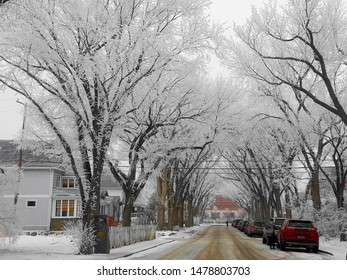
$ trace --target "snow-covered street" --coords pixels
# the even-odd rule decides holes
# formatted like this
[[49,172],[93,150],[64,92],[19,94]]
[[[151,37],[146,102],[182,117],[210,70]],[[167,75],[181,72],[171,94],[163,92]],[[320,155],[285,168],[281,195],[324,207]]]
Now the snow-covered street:
[[[96,260],[119,259],[131,259],[137,253],[141,253],[141,257],[145,258],[147,252],[154,253],[156,250],[161,251],[173,245],[173,243],[185,238],[189,238],[206,227],[206,225],[183,229],[178,232],[171,231],[165,232],[157,232],[157,237],[155,240],[147,241],[111,250],[110,254],[78,255],[70,239],[62,235],[39,235],[35,236],[25,235],[20,236],[19,240],[13,245],[4,247],[0,249],[0,259],[5,260]],[[341,242],[337,240],[331,240],[327,241],[321,238],[320,243],[320,250],[331,253],[333,255],[323,254],[317,254],[302,252],[292,252],[293,258],[300,259],[317,260],[327,258],[334,260],[345,260],[347,252],[347,242]],[[261,238],[251,238],[256,242],[261,244]]]

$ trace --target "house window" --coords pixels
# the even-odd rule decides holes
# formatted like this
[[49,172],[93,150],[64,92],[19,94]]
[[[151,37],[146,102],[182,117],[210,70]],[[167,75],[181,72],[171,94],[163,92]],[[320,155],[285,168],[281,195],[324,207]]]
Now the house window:
[[62,188],[76,188],[78,187],[77,180],[74,178],[63,178],[62,181]]
[[75,200],[71,200],[65,199],[63,200],[56,200],[55,203],[55,217],[77,217],[78,211],[78,202]]
[[29,200],[26,202],[26,206],[29,208],[33,208],[37,206],[36,205],[37,201],[35,200]]

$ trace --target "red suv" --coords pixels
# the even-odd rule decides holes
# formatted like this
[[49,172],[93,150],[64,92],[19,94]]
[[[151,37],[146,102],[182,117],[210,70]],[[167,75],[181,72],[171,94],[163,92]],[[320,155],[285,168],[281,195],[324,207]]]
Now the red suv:
[[318,253],[319,247],[319,238],[318,231],[316,225],[312,221],[306,220],[298,220],[288,219],[284,221],[284,222],[281,228],[277,231],[278,244],[281,250],[285,250],[287,246],[288,247],[303,247],[307,250],[312,249],[314,253]]

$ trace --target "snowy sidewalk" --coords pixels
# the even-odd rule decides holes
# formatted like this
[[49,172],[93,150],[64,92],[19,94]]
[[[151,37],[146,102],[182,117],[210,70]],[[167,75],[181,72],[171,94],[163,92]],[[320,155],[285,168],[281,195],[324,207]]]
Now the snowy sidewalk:
[[118,248],[112,249],[110,250],[110,254],[104,256],[107,259],[114,259],[125,258],[138,253],[159,247],[160,246],[173,242],[178,238],[187,238],[202,230],[205,227],[201,226],[199,227],[195,227],[186,229],[182,229],[179,231],[175,231],[157,232],[157,239],[142,242]]
[[95,254],[92,256],[97,256],[97,259],[108,259],[110,260],[115,259],[126,258],[138,253],[153,249],[158,247],[169,243],[174,242],[174,240],[167,239],[163,239],[159,238],[159,239],[141,242],[134,244],[113,249],[110,250],[110,254]]
[[187,238],[191,236],[204,228],[204,226],[200,226],[179,230],[181,231],[173,231],[157,232],[157,238],[153,240],[141,242],[118,248],[111,249],[109,254],[78,255],[70,239],[62,235],[50,235],[46,236],[42,235],[33,236],[27,235],[20,236],[17,242],[10,246],[0,247],[0,260],[82,260],[86,259],[93,260],[105,260],[125,258],[137,253],[152,249],[173,242],[177,239]]

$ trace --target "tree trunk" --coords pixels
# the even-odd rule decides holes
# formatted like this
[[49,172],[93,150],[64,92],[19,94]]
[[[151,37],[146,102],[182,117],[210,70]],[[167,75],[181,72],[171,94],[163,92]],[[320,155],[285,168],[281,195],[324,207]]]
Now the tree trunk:
[[173,225],[174,226],[178,226],[179,224],[179,205],[178,207],[177,202],[175,202],[173,209],[173,215],[172,213],[173,223],[172,221]]
[[184,207],[185,209],[184,204],[184,202],[181,198],[178,206],[178,224],[180,227],[184,227],[185,222],[184,217],[184,211],[185,213]]
[[162,177],[161,179],[158,175],[157,180],[157,196],[159,201],[157,209],[157,218],[158,228],[159,230],[163,230],[164,226],[164,211],[162,195]]
[[158,229],[160,230],[164,230],[165,228],[165,216],[166,208],[167,188],[167,168],[164,168],[163,172],[162,173],[162,177],[158,177],[157,180],[157,192],[160,203],[159,203],[157,216],[158,218]]
[[343,182],[339,184],[334,192],[336,199],[337,205],[337,209],[345,208],[344,207],[344,192],[346,184],[346,182]]
[[142,189],[142,185],[137,183],[133,183],[130,179],[126,184],[125,188],[123,185],[123,189],[125,196],[125,201],[123,211],[122,222],[123,226],[128,227],[132,226],[131,225],[131,215],[133,211],[134,205],[135,202],[138,197],[139,194]]
[[315,168],[315,169],[312,175],[310,188],[312,201],[313,202],[313,206],[315,210],[320,211],[321,207],[320,187],[319,180],[319,168]]
[[274,187],[273,185],[274,191],[273,190],[274,198],[274,208],[277,217],[283,217],[283,212],[281,198],[281,194],[279,186],[275,185]]
[[130,227],[131,225],[131,216],[133,208],[134,202],[134,200],[130,199],[131,200],[126,200],[124,205],[122,219],[122,225],[125,227]]
[[186,227],[190,227],[193,226],[193,207],[191,198],[188,198],[187,207],[187,216]]
[[167,202],[168,220],[167,225],[167,229],[172,231],[175,224],[174,223],[174,210],[173,195],[171,194],[170,193]]
[[[90,191],[89,191],[87,196],[82,203],[82,216],[83,230],[92,234],[95,229],[94,220],[96,216],[100,214],[100,181],[98,185],[98,183],[94,181],[95,184],[91,183]],[[93,245],[89,240],[91,237],[87,234],[83,234],[81,242],[79,252],[84,255],[88,255],[93,253]],[[99,190],[99,196],[96,195]],[[96,200],[91,198],[96,197]]]
[[285,192],[285,204],[286,218],[291,219],[292,217],[291,201],[290,197],[290,193],[288,189],[286,189]]
[[174,211],[174,197],[173,180],[172,176],[168,176],[169,175],[169,171],[168,169],[167,179],[167,204],[168,216],[167,229],[172,231],[175,224],[174,223],[174,219],[173,215]]

